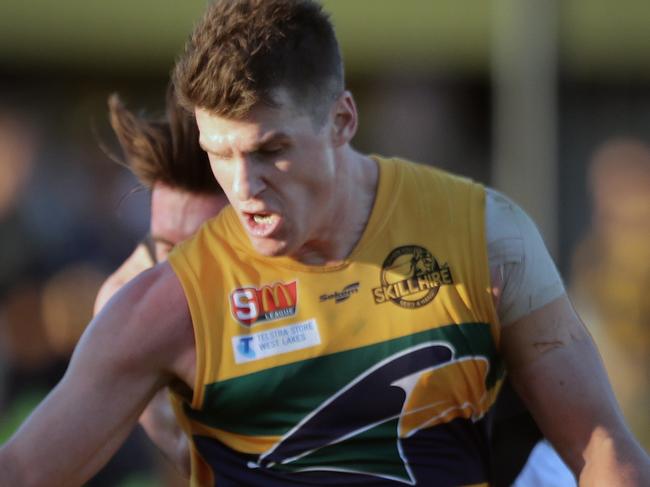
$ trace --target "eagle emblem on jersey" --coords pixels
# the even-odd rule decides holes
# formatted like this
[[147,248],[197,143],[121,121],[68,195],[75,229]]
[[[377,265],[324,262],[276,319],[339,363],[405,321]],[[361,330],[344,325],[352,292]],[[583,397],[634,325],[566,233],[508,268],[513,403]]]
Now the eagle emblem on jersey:
[[381,304],[391,302],[403,308],[412,309],[421,307],[431,302],[437,294],[441,286],[453,284],[452,272],[448,264],[440,264],[426,248],[416,245],[408,245],[398,247],[392,250],[383,262],[380,274],[380,281],[381,285],[372,289],[375,304]]
[[[326,471],[366,475],[411,485],[417,485],[417,465],[411,464],[403,442],[420,431],[448,423],[457,418],[473,421],[481,419],[489,408],[489,396],[484,385],[490,365],[486,357],[478,356],[455,357],[454,349],[446,342],[430,341],[403,350],[388,357],[354,379],[315,409],[254,462],[249,463],[249,468],[293,472],[309,472]],[[386,440],[393,446],[378,453],[373,446]],[[449,394],[451,386],[454,394]]]

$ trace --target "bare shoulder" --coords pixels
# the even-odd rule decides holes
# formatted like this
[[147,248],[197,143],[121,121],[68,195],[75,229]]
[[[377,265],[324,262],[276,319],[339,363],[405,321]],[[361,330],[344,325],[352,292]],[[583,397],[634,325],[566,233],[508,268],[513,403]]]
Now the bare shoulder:
[[84,340],[105,340],[128,363],[134,365],[131,360],[138,361],[137,366],[153,367],[157,370],[179,376],[192,386],[193,380],[188,374],[187,367],[179,364],[188,362],[186,358],[194,349],[194,337],[189,308],[180,282],[169,264],[164,262],[140,273],[121,288],[94,319],[82,340],[81,346]]

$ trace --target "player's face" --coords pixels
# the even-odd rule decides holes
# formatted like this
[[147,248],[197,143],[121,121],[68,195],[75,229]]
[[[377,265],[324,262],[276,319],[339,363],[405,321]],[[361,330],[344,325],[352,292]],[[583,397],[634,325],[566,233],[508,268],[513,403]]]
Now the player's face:
[[158,261],[164,260],[174,246],[194,234],[206,220],[216,215],[228,203],[225,195],[205,195],[188,192],[159,183],[155,183],[152,194],[150,231],[155,245],[156,257]]
[[277,98],[280,102],[278,107],[258,106],[242,119],[231,119],[212,114],[208,110],[196,109],[201,144],[208,154],[213,172],[236,212],[256,251],[267,256],[289,255],[298,258],[318,248],[321,239],[332,232],[331,228],[336,218],[329,209],[337,185],[336,150],[338,142],[333,137],[333,117],[330,113],[325,122],[316,127],[310,115],[296,111],[286,93],[280,92]]

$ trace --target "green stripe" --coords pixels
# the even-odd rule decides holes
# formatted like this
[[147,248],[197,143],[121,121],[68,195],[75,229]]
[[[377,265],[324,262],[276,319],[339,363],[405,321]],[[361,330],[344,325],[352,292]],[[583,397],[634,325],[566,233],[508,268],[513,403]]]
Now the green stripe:
[[485,385],[490,388],[503,376],[503,368],[498,359],[488,323],[467,323],[459,325],[453,324],[367,346],[276,367],[251,374],[207,385],[205,389],[203,410],[197,411],[185,407],[189,417],[208,426],[239,434],[252,435],[283,435],[317,407],[357,377],[386,358],[408,348],[431,340],[449,342],[456,351],[456,358],[468,356],[485,356],[490,362],[490,371]]

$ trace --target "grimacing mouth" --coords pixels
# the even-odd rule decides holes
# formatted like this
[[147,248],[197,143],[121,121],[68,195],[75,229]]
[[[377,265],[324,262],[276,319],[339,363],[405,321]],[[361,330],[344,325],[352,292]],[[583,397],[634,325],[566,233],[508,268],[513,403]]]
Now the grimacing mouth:
[[251,216],[256,224],[269,224],[273,221],[274,215],[270,214],[260,213],[256,213]]

